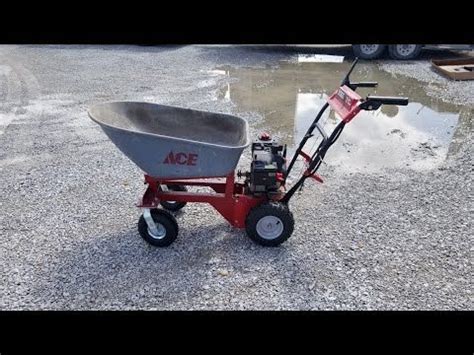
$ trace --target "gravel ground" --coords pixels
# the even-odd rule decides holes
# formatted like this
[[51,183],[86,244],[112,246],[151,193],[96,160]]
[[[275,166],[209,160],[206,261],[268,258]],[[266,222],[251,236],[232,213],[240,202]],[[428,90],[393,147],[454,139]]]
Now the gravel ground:
[[454,81],[446,78],[433,70],[430,64],[425,61],[418,60],[401,64],[396,61],[386,61],[380,63],[380,68],[391,73],[395,76],[398,75],[403,75],[418,79],[426,84],[425,89],[429,96],[440,99],[446,102],[474,107],[474,81]]
[[[472,309],[472,211],[473,139],[470,125],[459,148],[441,168],[423,173],[407,170],[384,171],[377,174],[336,174],[328,164],[320,173],[327,178],[322,185],[308,184],[304,193],[295,198],[291,206],[296,220],[294,235],[279,248],[263,248],[252,243],[243,232],[233,229],[207,205],[189,205],[177,216],[180,228],[178,240],[168,248],[161,249],[148,246],[137,234],[136,225],[140,212],[134,205],[144,189],[140,170],[118,151],[86,113],[87,107],[94,102],[109,100],[141,100],[237,114],[249,120],[250,126],[260,118],[255,112],[240,112],[230,103],[216,99],[215,91],[229,79],[206,71],[222,65],[249,66],[275,65],[292,54],[282,51],[229,47],[216,48],[187,46],[151,47],[125,46],[90,47],[86,46],[0,46],[0,53],[0,232],[0,309],[292,309],[463,310]],[[472,107],[473,84],[451,84],[433,76],[426,60],[411,63],[381,64],[383,69],[398,75],[420,76],[421,80],[433,83],[433,93]],[[241,162],[245,167],[249,160],[246,155]]]

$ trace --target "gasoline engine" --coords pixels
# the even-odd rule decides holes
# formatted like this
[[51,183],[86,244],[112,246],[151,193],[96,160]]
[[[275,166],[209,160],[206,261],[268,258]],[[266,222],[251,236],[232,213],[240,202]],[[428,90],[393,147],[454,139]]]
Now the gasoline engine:
[[266,132],[260,134],[256,140],[251,144],[252,159],[250,171],[243,174],[239,172],[239,176],[246,175],[245,184],[249,192],[254,195],[278,193],[280,187],[286,176],[286,145],[282,145],[274,141]]

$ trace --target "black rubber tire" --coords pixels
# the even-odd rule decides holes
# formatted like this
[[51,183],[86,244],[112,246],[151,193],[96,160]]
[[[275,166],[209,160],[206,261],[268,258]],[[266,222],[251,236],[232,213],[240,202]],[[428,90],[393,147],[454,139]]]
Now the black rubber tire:
[[[277,202],[268,202],[253,208],[249,213],[246,219],[246,232],[250,239],[263,246],[275,247],[287,240],[292,235],[294,228],[294,219],[292,214],[287,205]],[[283,230],[279,236],[273,239],[268,239],[261,237],[257,231],[257,224],[259,220],[267,216],[274,216],[280,219],[283,224]]]
[[422,49],[422,45],[416,45],[416,48],[410,54],[406,55],[405,56],[402,52],[401,54],[397,48],[397,45],[389,45],[388,50],[389,54],[392,59],[401,60],[407,60],[414,59],[419,56],[420,53]]
[[[159,203],[163,208],[169,211],[175,212],[183,208],[186,204],[186,202],[177,202],[167,201],[163,201]],[[172,191],[188,191],[185,185],[166,185],[169,190]]]
[[379,48],[374,52],[369,54],[365,53],[361,47],[363,45],[352,45],[353,52],[355,56],[360,58],[363,59],[371,60],[372,59],[376,59],[382,56],[386,49],[386,45],[380,44],[379,43]]
[[138,230],[140,235],[145,241],[154,246],[159,247],[167,247],[176,240],[178,233],[178,225],[175,217],[169,212],[164,210],[158,209],[152,209],[150,212],[153,219],[156,223],[160,223],[164,228],[166,232],[164,237],[160,239],[154,238],[148,231],[148,226],[142,214],[138,222]]

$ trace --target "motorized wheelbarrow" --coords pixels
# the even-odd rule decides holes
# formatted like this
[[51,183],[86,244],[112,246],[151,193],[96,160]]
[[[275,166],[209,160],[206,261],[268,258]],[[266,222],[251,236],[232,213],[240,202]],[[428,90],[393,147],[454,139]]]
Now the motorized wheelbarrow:
[[[294,220],[288,204],[296,192],[302,188],[306,179],[311,178],[322,183],[322,179],[317,173],[327,151],[337,140],[345,126],[362,110],[377,110],[382,104],[397,105],[408,105],[408,98],[373,96],[363,98],[356,93],[357,87],[377,87],[376,82],[350,82],[349,77],[357,62],[356,58],[338,89],[328,98],[299,144],[291,159],[287,159],[287,147],[279,144],[266,133],[262,133],[254,142],[249,141],[247,121],[236,116],[142,102],[116,102],[97,104],[89,109],[89,117],[97,123],[116,146],[141,169],[145,172],[145,182],[148,186],[138,205],[144,211],[138,222],[139,233],[150,244],[161,247],[170,245],[178,236],[178,224],[173,212],[180,210],[189,202],[210,203],[233,227],[244,228],[251,239],[264,246],[278,246],[293,234]],[[332,108],[341,120],[331,133],[326,132],[319,122],[327,107]],[[251,144],[252,159],[249,171],[234,171],[244,149]],[[306,166],[291,185],[286,180],[300,157]],[[315,135],[315,131],[321,135],[321,140],[315,151],[305,151],[307,141]],[[188,192],[188,186],[209,187],[212,192]]]

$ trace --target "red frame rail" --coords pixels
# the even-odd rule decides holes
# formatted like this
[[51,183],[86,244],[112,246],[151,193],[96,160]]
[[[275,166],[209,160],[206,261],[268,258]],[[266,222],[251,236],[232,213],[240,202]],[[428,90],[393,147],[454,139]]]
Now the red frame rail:
[[[157,179],[145,174],[145,182],[148,186],[141,201],[137,206],[143,208],[157,208],[160,201],[193,202],[204,203],[208,203],[214,207],[232,226],[239,228],[245,228],[245,220],[250,209],[258,205],[267,200],[267,196],[263,195],[258,197],[244,194],[244,184],[235,182],[235,174],[233,172],[225,177],[225,183],[216,179],[212,180],[196,179],[185,179],[175,180]],[[171,185],[202,186],[209,187],[215,191],[215,193],[201,193],[182,191],[160,191],[159,185]],[[282,195],[276,195],[274,199],[278,200]]]

